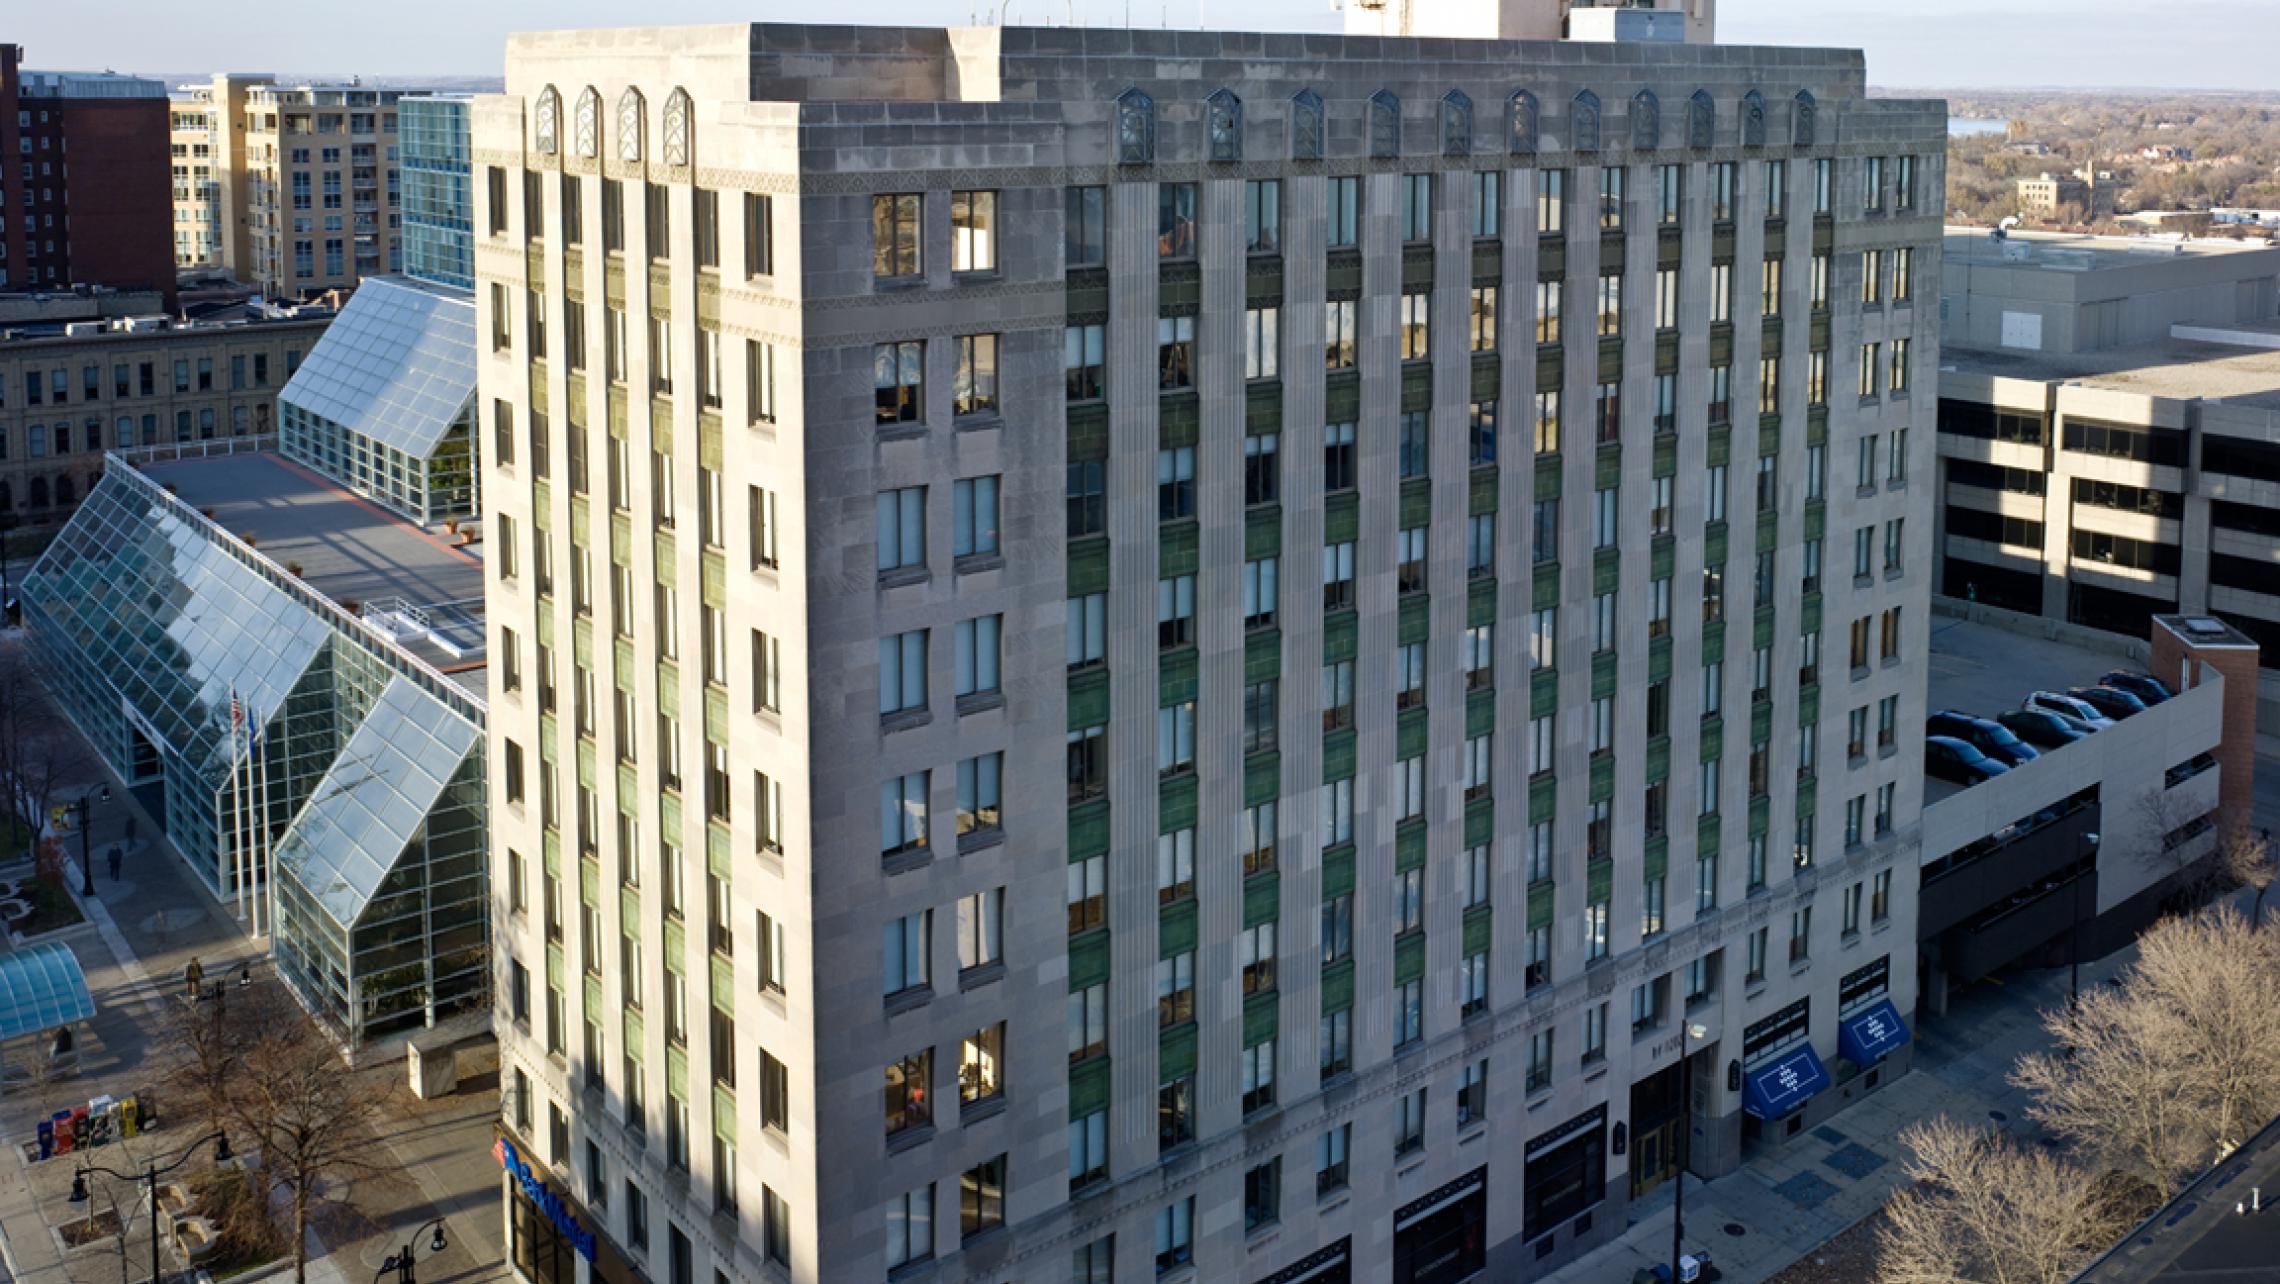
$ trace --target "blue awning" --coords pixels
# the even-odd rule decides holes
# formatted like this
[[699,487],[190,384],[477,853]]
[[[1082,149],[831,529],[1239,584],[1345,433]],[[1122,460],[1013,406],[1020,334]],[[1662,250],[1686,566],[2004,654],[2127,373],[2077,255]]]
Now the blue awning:
[[1812,1096],[1830,1086],[1831,1080],[1825,1068],[1809,1044],[1804,1044],[1771,1063],[1749,1073],[1745,1082],[1744,1113],[1761,1120],[1779,1119],[1799,1107]]
[[1864,1067],[1873,1064],[1909,1041],[1909,1030],[1890,999],[1884,999],[1867,1009],[1841,1021],[1839,1035],[1840,1053],[1856,1065]]

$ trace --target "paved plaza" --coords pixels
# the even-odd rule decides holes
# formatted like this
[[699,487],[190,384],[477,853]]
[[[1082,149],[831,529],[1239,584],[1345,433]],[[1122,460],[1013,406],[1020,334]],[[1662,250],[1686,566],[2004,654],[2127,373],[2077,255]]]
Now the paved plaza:
[[[0,1099],[0,1125],[9,1144],[0,1159],[0,1252],[12,1284],[122,1284],[149,1279],[150,1229],[142,1183],[91,1178],[93,1212],[117,1210],[126,1231],[70,1248],[58,1228],[86,1219],[90,1205],[69,1203],[75,1156],[28,1162],[23,1143],[34,1141],[36,1121],[102,1094],[154,1093],[168,1063],[169,1024],[182,1005],[182,969],[196,955],[208,976],[235,985],[241,968],[250,964],[252,985],[275,985],[258,947],[168,850],[151,843],[159,827],[114,780],[109,801],[95,803],[90,838],[97,895],[78,898],[90,921],[40,938],[68,944],[84,971],[98,1011],[80,1030],[80,1073],[7,1091]],[[420,1284],[482,1284],[507,1277],[499,1216],[497,1165],[491,1156],[496,1080],[486,1077],[441,1100],[420,1102],[403,1087],[403,1061],[397,1057],[362,1073],[401,1111],[384,1143],[391,1175],[342,1192],[356,1213],[331,1212],[319,1227],[309,1274],[312,1284],[364,1284],[422,1221],[445,1216],[449,1247],[431,1256],[422,1235],[417,1260]],[[210,1167],[210,1146],[189,1146],[202,1131],[159,1096],[160,1129],[85,1152],[88,1161],[124,1172],[170,1162],[187,1148],[198,1155],[177,1179]],[[291,1278],[290,1257],[237,1279]],[[79,888],[78,839],[71,836],[71,891]],[[122,848],[121,878],[108,877],[107,855]],[[169,1246],[165,1260],[169,1275],[182,1268]],[[0,877],[29,876],[29,860]],[[130,819],[139,838],[126,840]]]

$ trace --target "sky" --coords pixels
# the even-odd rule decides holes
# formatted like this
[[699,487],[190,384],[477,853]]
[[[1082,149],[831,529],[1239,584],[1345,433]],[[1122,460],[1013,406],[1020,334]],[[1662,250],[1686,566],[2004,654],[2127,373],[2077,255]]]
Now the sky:
[[[1864,48],[1873,85],[1910,88],[2101,88],[2148,87],[2274,90],[2271,53],[2280,43],[2280,0],[1741,0],[1718,0],[1721,43],[1833,45]],[[632,9],[619,0],[296,0],[289,17],[264,4],[186,6],[178,0],[76,0],[72,3],[15,4],[2,35],[26,47],[28,66],[45,69],[109,69],[175,76],[223,69],[334,77],[498,76],[505,33],[527,29],[793,19],[805,11],[777,0],[656,0]],[[1212,25],[1274,30],[1337,30],[1343,21],[1327,0],[1247,0],[1207,5],[1204,0],[845,0],[831,9],[834,21],[966,25],[1008,6],[1012,22],[1154,25]]]

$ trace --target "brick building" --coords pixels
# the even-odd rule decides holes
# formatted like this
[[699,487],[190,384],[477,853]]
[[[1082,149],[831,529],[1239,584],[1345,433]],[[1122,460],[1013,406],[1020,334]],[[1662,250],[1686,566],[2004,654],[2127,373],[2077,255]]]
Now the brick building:
[[109,73],[23,71],[21,46],[0,43],[0,155],[16,159],[0,175],[0,287],[58,289],[80,284],[159,289],[171,309],[175,301],[171,219],[167,93],[161,82]]

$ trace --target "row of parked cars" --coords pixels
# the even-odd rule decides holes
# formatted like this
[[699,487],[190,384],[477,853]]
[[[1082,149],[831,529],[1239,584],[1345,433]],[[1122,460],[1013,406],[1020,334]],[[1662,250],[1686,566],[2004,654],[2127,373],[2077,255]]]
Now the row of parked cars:
[[1969,787],[2037,758],[2041,752],[2078,740],[2172,697],[2164,683],[2143,672],[2115,670],[2103,674],[2096,685],[2072,687],[2064,692],[2037,691],[2027,696],[2018,709],[2004,711],[1989,719],[1954,710],[1937,711],[1927,718],[1925,749],[1926,774]]

